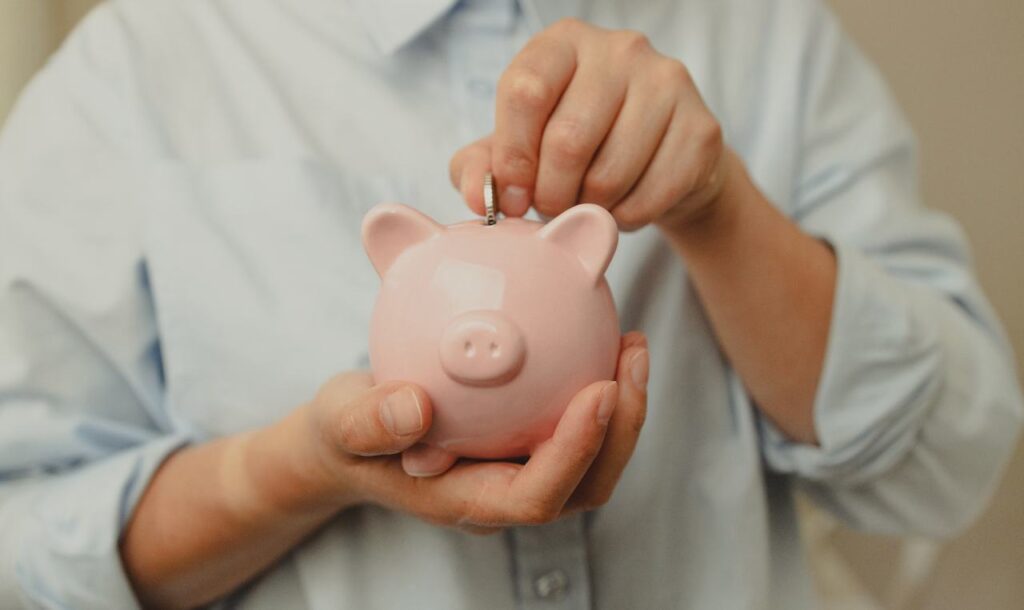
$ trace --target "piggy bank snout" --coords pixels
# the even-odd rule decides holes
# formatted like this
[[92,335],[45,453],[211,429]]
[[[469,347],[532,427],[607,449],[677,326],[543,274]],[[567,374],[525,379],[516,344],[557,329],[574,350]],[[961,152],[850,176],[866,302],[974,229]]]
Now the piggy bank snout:
[[482,311],[466,312],[453,319],[444,331],[440,344],[440,360],[445,373],[454,380],[467,385],[484,386],[500,385],[514,379],[519,372],[525,359],[526,349],[523,333],[511,320],[498,311]]

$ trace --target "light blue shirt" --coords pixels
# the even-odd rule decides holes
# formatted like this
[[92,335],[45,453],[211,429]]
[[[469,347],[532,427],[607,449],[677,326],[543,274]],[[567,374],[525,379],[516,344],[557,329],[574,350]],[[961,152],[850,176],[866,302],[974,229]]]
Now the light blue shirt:
[[457,148],[491,130],[496,79],[530,35],[562,15],[577,14],[602,26],[642,30],[661,52],[682,59],[762,190],[796,223],[835,246],[839,269],[830,340],[815,409],[819,447],[789,443],[761,417],[718,347],[683,263],[652,228],[625,235],[608,275],[625,328],[648,332],[652,358],[649,416],[634,457],[610,503],[591,514],[481,538],[373,506],[349,510],[224,605],[249,609],[482,608],[562,609],[577,608],[801,609],[813,606],[790,495],[796,485],[851,525],[877,532],[942,536],[958,531],[984,507],[1017,435],[1022,412],[1012,359],[999,326],[975,282],[962,235],[952,222],[918,203],[913,138],[880,79],[816,0],[494,1],[273,0],[120,0],[95,11],[28,88],[0,137],[0,607],[129,608],[136,604],[118,558],[117,538],[154,469],[177,446],[272,423],[306,400],[335,372],[367,366],[367,324],[378,282],[357,238],[361,217],[375,202],[399,199],[446,223],[469,216],[447,179],[447,161]]

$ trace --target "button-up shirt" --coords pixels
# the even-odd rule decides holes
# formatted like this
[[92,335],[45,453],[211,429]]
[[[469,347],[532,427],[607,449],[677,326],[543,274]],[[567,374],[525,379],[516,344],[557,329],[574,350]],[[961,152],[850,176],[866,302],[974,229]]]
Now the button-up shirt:
[[447,161],[458,147],[491,131],[497,78],[527,38],[563,15],[574,15],[604,27],[643,30],[660,52],[683,61],[764,194],[806,231],[831,243],[839,269],[827,353],[814,408],[819,445],[793,444],[762,417],[720,349],[682,261],[653,227],[624,235],[607,275],[625,328],[643,330],[650,337],[649,417],[632,460],[608,505],[590,513],[481,538],[371,505],[347,510],[251,584],[220,603],[237,608],[357,609],[810,608],[813,602],[798,539],[791,493],[796,486],[854,527],[888,533],[950,534],[969,522],[991,492],[1021,424],[1021,403],[1005,338],[975,281],[961,233],[948,218],[922,207],[915,184],[913,138],[880,78],[816,0],[487,1],[281,0],[119,0],[95,10],[27,89],[0,137],[0,607],[129,608],[137,605],[119,559],[117,538],[157,465],[182,445],[270,424],[309,398],[332,373],[367,367],[367,328],[378,281],[359,244],[360,218],[375,202],[401,200],[448,224],[470,216],[447,180]]

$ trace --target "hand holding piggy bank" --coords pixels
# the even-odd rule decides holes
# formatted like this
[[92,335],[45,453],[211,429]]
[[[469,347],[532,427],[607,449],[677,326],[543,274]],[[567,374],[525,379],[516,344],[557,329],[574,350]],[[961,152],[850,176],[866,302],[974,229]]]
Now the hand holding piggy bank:
[[403,463],[407,471],[443,471],[459,456],[478,458],[505,458],[528,455],[551,434],[572,397],[591,382],[614,379],[620,341],[618,321],[612,296],[603,275],[614,253],[618,234],[615,221],[605,209],[591,204],[577,205],[547,224],[512,217],[490,226],[478,221],[444,227],[414,209],[396,204],[382,204],[369,211],[362,226],[363,244],[382,281],[370,327],[370,359],[376,383],[397,380],[416,383],[426,391],[433,403],[433,423],[422,443],[404,452]]

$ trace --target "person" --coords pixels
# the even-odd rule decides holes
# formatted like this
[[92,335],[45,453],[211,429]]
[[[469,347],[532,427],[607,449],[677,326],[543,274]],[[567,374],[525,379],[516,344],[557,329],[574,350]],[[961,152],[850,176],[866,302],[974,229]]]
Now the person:
[[[466,608],[811,608],[815,605],[801,554],[791,493],[798,488],[853,527],[890,534],[953,535],[981,511],[1017,438],[1023,409],[1005,336],[973,277],[964,238],[953,222],[919,203],[913,137],[879,76],[818,0],[576,1],[113,0],[94,10],[27,89],[0,140],[0,607]],[[480,213],[484,172],[494,173],[504,214],[554,216],[580,200],[608,207],[623,231],[608,277],[626,333],[615,379],[588,386],[571,402],[553,437],[524,462],[460,462],[445,472],[403,472],[399,455],[430,429],[430,396],[409,383],[375,385],[367,371],[366,331],[377,283],[357,235],[362,215],[379,200],[401,200],[448,224]]]

